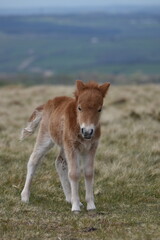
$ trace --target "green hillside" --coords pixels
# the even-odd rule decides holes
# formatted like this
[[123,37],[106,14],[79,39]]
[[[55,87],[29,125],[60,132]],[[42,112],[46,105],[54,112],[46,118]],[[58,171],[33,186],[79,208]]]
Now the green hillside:
[[126,74],[137,72],[142,72],[147,74],[160,73],[160,14],[149,13],[111,14],[101,13],[90,13],[86,14],[73,14],[59,15],[37,16],[0,16],[0,73],[42,73],[51,75],[54,74],[76,74],[82,72],[110,73],[117,74],[123,73]]

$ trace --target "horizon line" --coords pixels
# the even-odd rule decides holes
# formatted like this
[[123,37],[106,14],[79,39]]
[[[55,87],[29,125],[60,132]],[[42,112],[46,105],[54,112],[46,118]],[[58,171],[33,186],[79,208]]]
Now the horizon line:
[[143,7],[141,6],[149,7],[153,7],[160,6],[160,3],[150,4],[152,3],[130,3],[132,4],[124,3],[118,4],[112,3],[108,3],[104,5],[91,5],[93,6],[87,5],[82,5],[66,6],[68,5],[60,6],[55,6],[51,5],[45,6],[26,6],[22,7],[16,6],[17,7],[10,6],[12,7],[0,7],[0,10],[4,10],[8,9],[12,10],[17,9],[33,9],[50,8],[59,8],[57,9],[64,8],[93,8],[97,7],[101,8],[106,7],[119,7],[123,6],[132,7]]

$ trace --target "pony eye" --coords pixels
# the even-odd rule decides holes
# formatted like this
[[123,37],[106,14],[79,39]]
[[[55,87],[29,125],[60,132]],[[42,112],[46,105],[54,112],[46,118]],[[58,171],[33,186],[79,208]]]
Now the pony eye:
[[97,111],[100,112],[101,112],[102,108],[101,108]]
[[81,111],[82,110],[81,107],[78,107],[78,110]]

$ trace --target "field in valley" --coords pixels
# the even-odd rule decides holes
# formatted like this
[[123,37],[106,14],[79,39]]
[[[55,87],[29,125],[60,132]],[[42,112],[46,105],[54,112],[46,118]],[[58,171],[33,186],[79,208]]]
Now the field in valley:
[[84,183],[82,177],[80,191],[81,200],[84,204],[84,207],[79,215],[73,215],[70,210],[70,206],[65,202],[59,179],[55,169],[54,163],[58,149],[56,148],[50,151],[41,164],[33,181],[30,202],[29,204],[22,204],[20,200],[20,193],[24,184],[26,172],[26,165],[35,140],[36,134],[22,142],[19,141],[20,130],[25,126],[28,118],[34,108],[48,99],[60,95],[72,95],[73,91],[73,87],[58,86],[37,86],[33,87],[13,86],[7,86],[0,89],[0,97],[1,101],[0,108],[0,172],[1,185],[0,190],[0,239],[7,240],[11,239],[36,240],[44,239],[67,240],[100,240],[141,239],[148,240],[152,239],[156,240],[160,239],[160,107],[160,85],[142,85],[140,86],[111,86],[108,94],[105,100],[105,104],[101,120],[102,124],[102,136],[97,153],[95,167],[95,199],[97,211],[89,214],[86,210],[84,198]]
[[91,12],[75,14],[52,14],[9,16],[0,16],[0,73],[39,74],[50,74],[54,75],[65,74],[78,74],[82,72],[88,73],[109,74],[129,74],[137,72],[148,74],[160,74],[160,49],[159,45],[160,37],[160,23],[159,8],[154,9],[150,8],[147,14],[144,9],[131,12],[121,13],[108,13],[95,11],[94,13]]

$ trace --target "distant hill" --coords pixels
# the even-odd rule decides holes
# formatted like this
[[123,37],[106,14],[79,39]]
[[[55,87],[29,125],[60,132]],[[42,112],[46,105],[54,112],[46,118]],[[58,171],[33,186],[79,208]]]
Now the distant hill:
[[0,15],[28,15],[35,14],[33,15],[42,14],[65,14],[91,13],[95,12],[114,13],[128,13],[141,12],[145,13],[159,14],[160,10],[160,4],[158,5],[146,6],[148,5],[123,5],[107,4],[109,5],[101,6],[88,6],[82,7],[84,6],[78,7],[47,7],[41,8],[43,7],[35,8],[0,8]]
[[142,11],[139,7],[138,11],[123,12],[119,10],[119,13],[111,11],[107,13],[105,11],[101,12],[79,13],[53,14],[43,14],[19,16],[0,16],[0,74],[4,73],[35,74],[43,74],[48,77],[57,74],[97,73],[100,74],[131,74],[135,72],[139,72],[147,74],[160,74],[160,15],[158,9],[145,9]]

